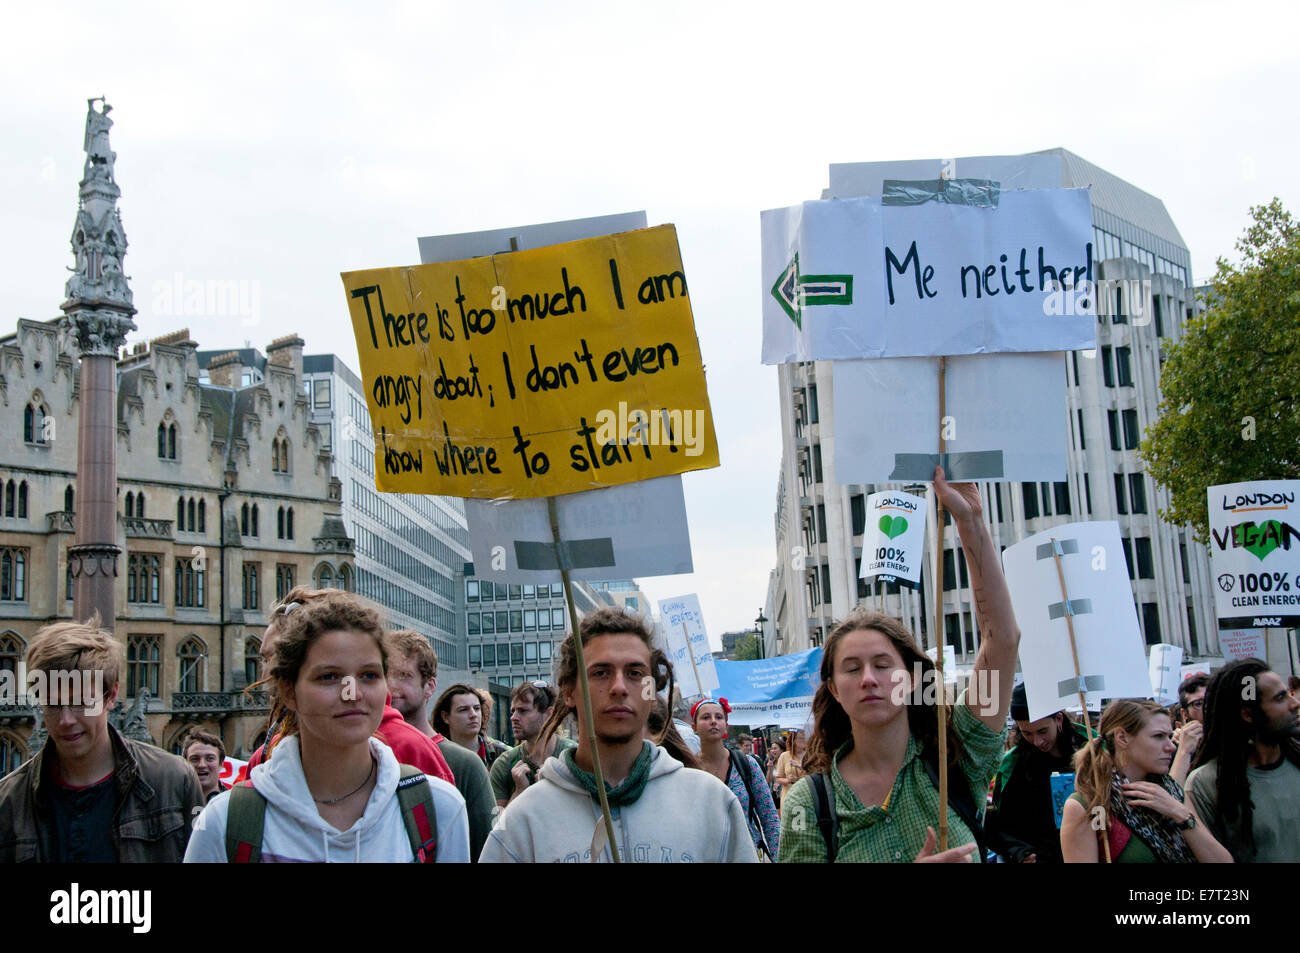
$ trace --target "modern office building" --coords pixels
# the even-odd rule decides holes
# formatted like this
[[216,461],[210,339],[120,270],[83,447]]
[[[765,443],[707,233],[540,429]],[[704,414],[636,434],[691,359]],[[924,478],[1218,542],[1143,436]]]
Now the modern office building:
[[[1072,352],[1066,354],[1068,471],[1063,482],[1035,484],[992,483],[984,487],[984,508],[1000,549],[1059,523],[1087,520],[1118,520],[1139,621],[1146,642],[1180,644],[1190,658],[1218,654],[1207,553],[1189,529],[1164,523],[1157,512],[1169,505],[1168,493],[1145,475],[1136,451],[1143,434],[1158,413],[1160,369],[1168,344],[1178,340],[1198,307],[1192,287],[1190,253],[1161,200],[1062,148],[1042,154],[1059,157],[1060,187],[1091,187],[1094,254],[1106,294],[1099,299],[1096,354]],[[902,489],[901,485],[840,485],[836,479],[832,362],[817,361],[779,366],[779,380],[783,453],[776,491],[775,526],[777,561],[770,577],[764,613],[773,623],[765,629],[766,653],[788,653],[821,644],[834,624],[858,604],[868,604],[905,619],[928,647],[934,644],[928,619],[934,603],[932,574],[926,571],[920,591],[859,581],[867,495],[879,489]],[[952,526],[946,526],[943,559],[944,639],[957,649],[959,663],[971,662],[980,643],[966,565]],[[855,184],[871,180],[870,165],[837,167],[839,189],[828,189],[823,198],[872,194]]]

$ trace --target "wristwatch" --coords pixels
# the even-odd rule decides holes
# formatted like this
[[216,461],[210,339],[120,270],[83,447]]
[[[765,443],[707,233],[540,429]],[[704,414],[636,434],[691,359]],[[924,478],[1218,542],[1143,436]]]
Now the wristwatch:
[[1194,829],[1196,825],[1196,817],[1194,813],[1191,813],[1185,821],[1176,825],[1178,829],[1185,832]]

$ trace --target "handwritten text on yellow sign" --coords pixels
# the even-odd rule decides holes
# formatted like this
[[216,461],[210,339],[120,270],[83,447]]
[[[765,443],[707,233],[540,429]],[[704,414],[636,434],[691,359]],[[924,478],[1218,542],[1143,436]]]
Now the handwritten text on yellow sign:
[[556,495],[717,466],[718,453],[699,350],[674,226],[664,226],[465,261],[345,273],[342,277],[355,332],[375,442],[376,483],[380,490],[486,498],[518,498]]

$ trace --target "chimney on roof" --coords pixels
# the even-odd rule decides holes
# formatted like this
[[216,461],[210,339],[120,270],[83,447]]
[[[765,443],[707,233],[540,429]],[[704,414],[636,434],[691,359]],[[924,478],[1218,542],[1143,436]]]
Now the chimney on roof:
[[303,375],[303,353],[305,341],[295,333],[271,341],[267,348],[268,364],[291,368],[295,377],[295,390]]
[[208,367],[209,382],[213,385],[227,387],[239,387],[243,368],[239,353],[235,350],[213,357],[209,362]]

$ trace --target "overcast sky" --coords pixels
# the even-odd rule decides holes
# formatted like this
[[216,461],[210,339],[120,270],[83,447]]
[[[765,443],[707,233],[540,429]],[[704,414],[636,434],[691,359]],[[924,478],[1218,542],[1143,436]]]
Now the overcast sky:
[[[82,164],[86,98],[108,96],[137,322],[136,342],[186,326],[203,349],[254,345],[297,331],[311,352],[334,352],[358,367],[339,272],[418,263],[417,237],[646,209],[650,224],[676,224],[709,382],[722,466],[684,476],[696,574],[642,581],[652,598],[698,591],[711,635],[753,626],[775,559],[773,518],[781,439],[775,369],[760,365],[759,211],[820,196],[829,163],[1013,153],[1063,146],[1163,200],[1191,250],[1196,282],[1204,281],[1244,228],[1248,207],[1278,196],[1300,213],[1297,12],[1293,4],[1142,3],[926,5],[705,3],[424,3],[405,4],[32,4],[10,9],[2,76],[0,170],[7,191],[0,240],[5,324],[59,315]],[[168,312],[158,290],[181,280],[238,280],[258,290],[257,314],[244,319]]]

